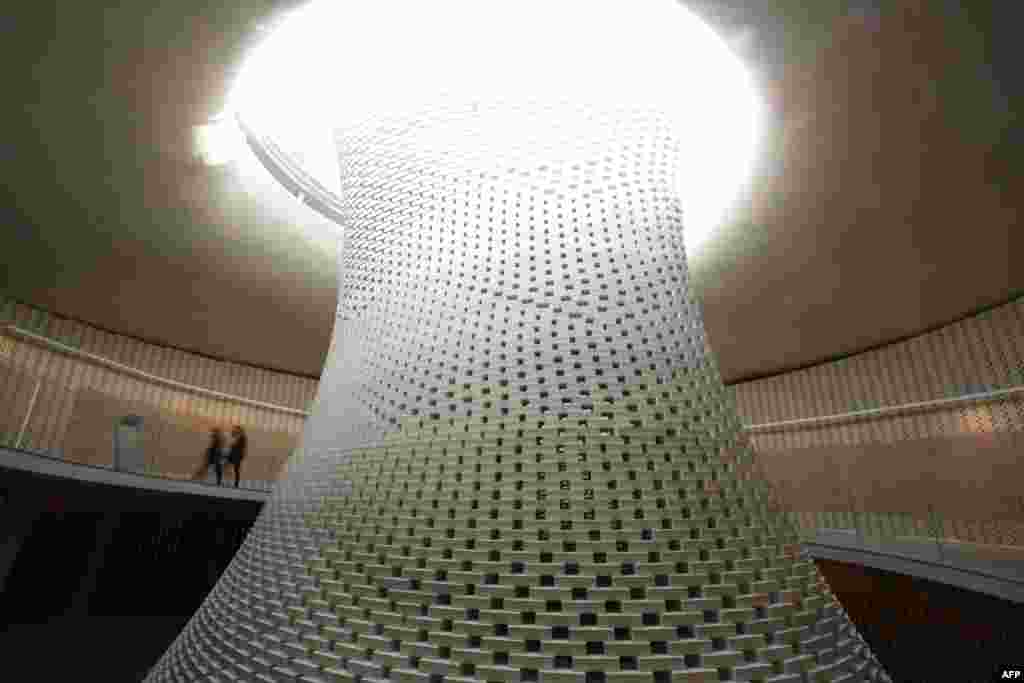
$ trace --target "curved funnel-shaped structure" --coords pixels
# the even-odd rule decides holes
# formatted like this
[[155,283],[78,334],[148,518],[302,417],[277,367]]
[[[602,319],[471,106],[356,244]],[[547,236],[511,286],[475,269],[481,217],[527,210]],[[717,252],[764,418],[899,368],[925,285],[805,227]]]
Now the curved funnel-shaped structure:
[[246,681],[638,683],[709,681],[888,681],[799,543],[794,527],[774,505],[710,355],[697,302],[688,290],[681,210],[673,185],[682,150],[665,121],[652,111],[568,103],[449,102],[343,130],[337,140],[345,216],[338,320],[328,365],[303,444],[233,563],[147,681]]

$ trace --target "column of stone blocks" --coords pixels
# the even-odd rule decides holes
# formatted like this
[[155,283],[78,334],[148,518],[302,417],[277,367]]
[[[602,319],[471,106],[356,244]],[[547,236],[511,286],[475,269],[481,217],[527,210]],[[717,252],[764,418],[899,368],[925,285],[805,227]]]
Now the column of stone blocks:
[[[152,673],[150,680],[213,680],[456,683],[667,683],[726,680],[779,682],[888,680],[800,547],[795,527],[774,505],[707,348],[697,303],[687,292],[681,208],[673,193],[672,171],[682,153],[661,116],[632,108],[594,110],[581,103],[450,103],[370,123],[338,135],[346,217],[336,336],[318,407],[297,453],[238,555],[199,612]],[[517,116],[542,118],[562,133],[508,123]]]
[[[322,596],[349,625],[331,650],[311,650],[324,663],[341,664],[406,679],[426,680],[439,673],[490,680],[619,678],[634,680],[717,680],[722,668],[738,680],[782,680],[802,667],[819,680],[856,680],[855,641],[842,638],[834,604],[808,561],[799,559],[792,530],[762,523],[766,510],[756,496],[744,496],[727,458],[694,442],[656,433],[634,450],[627,448],[639,428],[631,421],[587,418],[519,423],[514,416],[488,430],[473,430],[467,420],[441,426],[412,420],[387,446],[359,451],[349,467],[356,495],[325,505],[308,523],[336,529],[336,542],[310,569],[327,589]],[[571,482],[562,499],[549,495],[548,477]],[[730,529],[730,502],[749,516]],[[666,496],[645,505],[634,499],[660,491]],[[628,498],[617,490],[623,482],[635,487]],[[603,466],[622,459],[627,468]],[[473,496],[460,503],[463,490]],[[687,471],[702,478],[682,478]]]

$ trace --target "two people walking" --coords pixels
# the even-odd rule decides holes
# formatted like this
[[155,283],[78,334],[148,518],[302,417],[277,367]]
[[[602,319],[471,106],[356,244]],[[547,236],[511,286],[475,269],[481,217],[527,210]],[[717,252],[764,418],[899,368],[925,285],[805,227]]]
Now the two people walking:
[[200,472],[198,479],[204,478],[212,466],[215,472],[218,486],[222,484],[224,463],[228,463],[233,466],[235,474],[235,488],[239,486],[241,461],[245,458],[247,446],[247,437],[242,427],[237,424],[231,431],[232,439],[230,445],[226,446],[223,431],[218,427],[211,429],[211,440],[206,452],[206,461]]

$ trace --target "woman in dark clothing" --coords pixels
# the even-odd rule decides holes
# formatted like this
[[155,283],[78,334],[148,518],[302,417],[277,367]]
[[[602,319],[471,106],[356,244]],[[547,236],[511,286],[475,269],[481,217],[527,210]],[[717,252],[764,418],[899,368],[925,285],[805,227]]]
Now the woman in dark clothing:
[[236,425],[232,431],[233,440],[228,453],[228,462],[234,467],[235,475],[235,487],[239,487],[240,471],[240,465],[246,454],[247,442],[247,437],[243,429],[240,425]]
[[223,473],[223,456],[224,436],[222,430],[218,427],[211,429],[211,440],[206,452],[206,460],[205,464],[201,470],[198,478],[203,479],[208,472],[210,467],[213,466],[216,474],[218,486],[221,485]]

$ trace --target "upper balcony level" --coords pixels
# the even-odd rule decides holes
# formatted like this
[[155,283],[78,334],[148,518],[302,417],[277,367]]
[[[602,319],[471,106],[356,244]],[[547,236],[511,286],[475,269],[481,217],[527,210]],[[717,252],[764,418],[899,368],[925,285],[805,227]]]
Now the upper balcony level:
[[[960,323],[960,327],[829,365],[731,387],[764,476],[774,482],[778,506],[792,516],[814,555],[925,577],[1016,601],[1024,600],[1024,501],[1017,489],[1024,476],[1020,454],[1024,448],[1024,383],[1014,371],[1024,355],[1017,326],[1024,304],[1016,301],[998,311]],[[26,307],[11,305],[0,343],[0,467],[9,481],[13,473],[150,491],[258,501],[265,500],[298,442],[316,390],[316,381],[224,363],[109,334]],[[244,425],[251,445],[235,490],[233,468],[225,466],[223,488],[216,488],[213,471],[203,469],[210,427]],[[636,419],[657,419],[664,406],[636,405]],[[932,374],[910,376],[909,358],[931,367]],[[942,377],[955,362],[959,382],[943,387]],[[1005,374],[992,365],[994,352],[1009,369]]]

